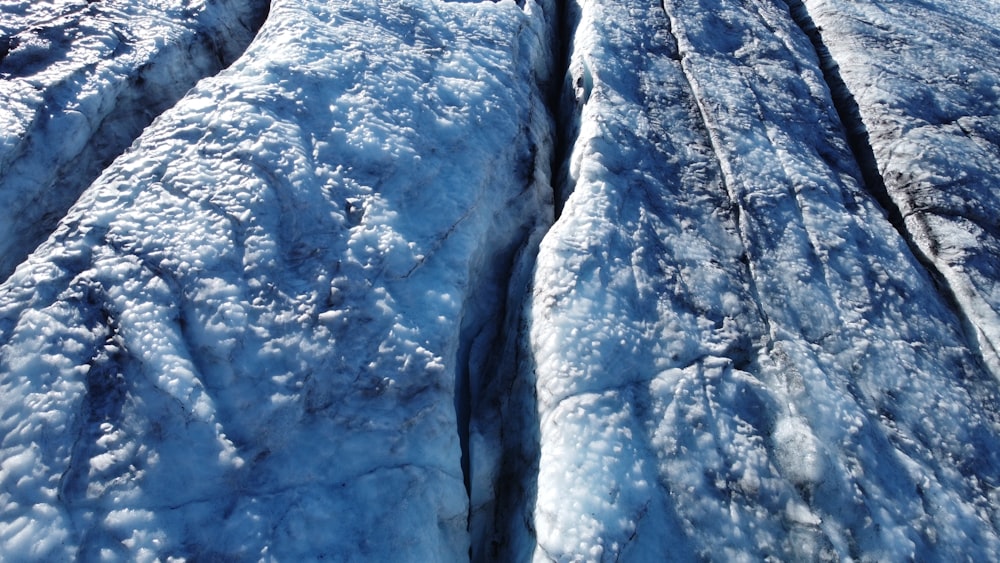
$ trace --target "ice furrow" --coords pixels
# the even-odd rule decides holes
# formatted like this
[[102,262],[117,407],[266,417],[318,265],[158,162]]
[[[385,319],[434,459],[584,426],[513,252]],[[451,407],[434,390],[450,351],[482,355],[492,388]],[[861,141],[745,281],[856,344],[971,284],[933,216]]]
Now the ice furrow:
[[[741,220],[742,208],[730,185],[733,179],[726,176],[730,173],[727,161],[720,156],[725,153],[718,144],[719,140],[712,132],[711,120],[706,113],[707,109],[703,104],[704,99],[694,95],[696,88],[688,69],[684,62],[684,56],[673,30],[672,16],[668,11],[665,2],[661,0],[660,6],[663,11],[667,24],[667,31],[677,55],[686,89],[690,92],[694,100],[694,104],[700,117],[700,127],[712,148],[712,152],[715,157],[715,163],[721,173],[720,182],[727,195],[729,207],[732,211],[733,222],[736,230],[740,235],[745,251],[750,254],[753,247],[747,233],[744,229]],[[746,280],[753,303],[762,303],[761,294],[757,287],[755,271],[757,264],[745,255],[748,274]],[[759,307],[758,315],[765,328],[765,334],[768,339],[773,332],[765,309]],[[767,341],[761,341],[759,345],[768,346]]]
[[996,371],[994,343],[977,338],[984,333],[976,327],[976,323],[957,297],[943,272],[939,268],[939,262],[927,253],[934,248],[916,241],[914,224],[923,225],[922,216],[928,213],[944,217],[950,215],[958,223],[972,221],[977,229],[995,238],[994,227],[987,221],[975,221],[975,217],[970,217],[968,211],[934,207],[927,209],[914,209],[914,203],[907,203],[908,212],[904,216],[896,202],[890,195],[878,167],[873,148],[857,101],[841,76],[839,67],[823,40],[822,33],[810,16],[805,4],[800,0],[786,0],[793,18],[813,44],[831,93],[832,100],[839,117],[845,128],[846,138],[861,171],[865,187],[885,211],[890,222],[905,241],[913,255],[928,272],[937,289],[962,320],[970,347],[977,351],[991,371]]
[[52,230],[80,194],[116,156],[122,153],[148,124],[202,78],[214,74],[234,60],[250,42],[267,13],[268,1],[205,0],[183,8],[156,2],[142,2],[124,7],[111,3],[66,0],[37,10],[10,2],[0,4],[6,21],[2,31],[6,47],[0,61],[0,88],[7,104],[0,112],[0,209],[0,281],[5,278]]

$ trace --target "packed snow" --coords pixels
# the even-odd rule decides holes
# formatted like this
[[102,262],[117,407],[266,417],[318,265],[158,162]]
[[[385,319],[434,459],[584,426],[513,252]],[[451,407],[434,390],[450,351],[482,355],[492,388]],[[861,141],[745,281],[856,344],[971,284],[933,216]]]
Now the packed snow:
[[724,0],[321,1],[317,0],[146,2],[0,0],[0,88],[6,98],[0,164],[0,441],[0,561],[346,560],[477,561],[1000,560],[1000,420],[995,209],[1000,20],[975,3]]

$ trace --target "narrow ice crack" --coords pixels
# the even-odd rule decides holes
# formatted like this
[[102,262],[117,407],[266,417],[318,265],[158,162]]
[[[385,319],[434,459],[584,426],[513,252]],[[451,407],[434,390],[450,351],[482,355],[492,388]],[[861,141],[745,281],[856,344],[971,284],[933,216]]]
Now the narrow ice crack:
[[848,142],[857,162],[867,189],[883,208],[893,226],[905,236],[907,234],[900,211],[888,194],[869,140],[869,134],[861,116],[858,104],[840,75],[839,66],[824,43],[821,30],[816,26],[802,0],[785,0],[794,21],[811,42],[818,58],[823,76],[829,88],[835,109],[844,127]]
[[[770,319],[762,305],[763,301],[757,283],[757,274],[754,262],[748,254],[752,248],[743,218],[743,210],[738,197],[732,187],[732,174],[721,155],[720,142],[709,122],[708,112],[703,103],[704,96],[699,96],[699,91],[689,69],[685,54],[681,47],[674,29],[676,25],[675,19],[668,11],[665,0],[660,0],[660,6],[664,13],[666,24],[666,32],[677,55],[677,62],[686,83],[686,88],[692,99],[703,130],[709,143],[714,160],[721,173],[720,182],[730,204],[736,229],[739,233],[745,259],[744,264],[747,270],[747,280],[748,288],[758,315],[765,327],[765,333],[769,338],[773,333]],[[770,343],[764,344],[770,349]]]
[[565,203],[573,189],[569,175],[570,156],[580,127],[579,116],[574,98],[574,88],[570,81],[569,67],[575,31],[568,15],[568,0],[557,0],[555,4],[556,8],[556,24],[552,27],[557,36],[553,39],[555,63],[553,75],[546,97],[547,108],[555,124],[552,141],[553,145],[552,158],[550,165],[554,205],[554,221],[558,221]]
[[[541,240],[558,218],[568,190],[568,160],[579,125],[573,107],[565,107],[570,47],[574,30],[568,17],[566,0],[552,0],[536,5],[545,11],[545,36],[540,39],[549,60],[544,63],[548,70],[546,79],[537,83],[541,104],[528,113],[531,120],[544,119],[547,123],[545,135],[536,140],[540,146],[532,146],[524,182],[530,187],[544,177],[547,184],[538,188],[551,190],[552,216],[538,218],[533,229],[523,232],[509,252],[490,258],[499,274],[497,284],[499,308],[488,322],[476,321],[474,311],[470,312],[470,324],[463,326],[457,361],[455,404],[462,450],[462,468],[469,499],[470,560],[491,561],[511,556],[524,546],[513,545],[515,530],[533,527],[529,514],[533,507],[533,485],[540,448],[536,422],[523,415],[536,412],[533,383],[521,380],[524,355],[522,339],[525,329],[526,302],[530,301],[532,278]],[[470,443],[473,425],[487,426],[475,430],[481,439],[492,439],[495,459],[485,469],[493,474],[485,477],[474,445]],[[489,491],[481,490],[485,478],[490,480]],[[486,420],[488,415],[495,415],[496,420]]]

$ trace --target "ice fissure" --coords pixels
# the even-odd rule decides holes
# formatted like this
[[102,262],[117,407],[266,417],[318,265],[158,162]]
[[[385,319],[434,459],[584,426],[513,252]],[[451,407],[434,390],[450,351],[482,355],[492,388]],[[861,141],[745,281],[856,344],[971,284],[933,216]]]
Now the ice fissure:
[[[861,163],[873,171],[872,185],[885,187],[886,207],[897,218],[902,232],[931,271],[939,277],[945,293],[951,296],[968,324],[982,358],[995,377],[1000,373],[998,320],[997,261],[991,258],[999,247],[994,221],[984,220],[984,210],[997,201],[996,191],[1000,145],[996,134],[1000,105],[995,94],[997,64],[993,55],[1000,46],[996,17],[974,3],[962,2],[948,6],[907,5],[894,8],[851,6],[835,1],[806,1],[796,11],[822,29],[828,62],[854,100],[851,120],[865,129],[870,152]],[[946,29],[945,40],[924,31]],[[862,55],[881,62],[874,64],[859,64]],[[900,47],[883,44],[890,35]]]
[[[994,331],[994,197],[1000,34],[996,17],[964,0],[853,4],[842,0],[625,0],[377,1],[273,0],[255,38],[230,66],[201,81],[158,117],[86,187],[52,233],[0,286],[0,556],[20,560],[242,560],[587,561],[1000,559],[1000,389],[989,371]],[[229,37],[182,32],[213,0],[165,3],[155,17],[128,3],[0,0],[0,9],[39,23],[29,32],[1,30],[0,67],[32,76],[79,67],[85,77],[123,76],[119,98],[173,74],[161,58],[135,75],[121,64],[142,30],[166,34],[179,53],[209,53]],[[969,23],[980,44],[955,47],[911,33],[923,18],[955,35]],[[45,176],[11,141],[0,171],[24,183]],[[245,16],[222,10],[197,29],[236,29],[249,41]],[[21,128],[7,138],[41,146],[59,135]],[[64,94],[81,115],[109,100],[75,93]],[[124,28],[95,18],[102,6],[134,16]],[[927,60],[907,43],[939,47],[948,60]],[[94,131],[119,128],[113,111]],[[46,108],[60,99],[26,96]]]
[[[706,136],[713,158],[712,166],[721,172],[718,180],[726,197],[726,202],[723,207],[726,212],[730,213],[734,231],[740,233],[745,254],[740,257],[740,261],[747,269],[746,282],[750,297],[754,303],[762,303],[761,294],[757,287],[757,282],[753,272],[756,262],[752,262],[749,257],[753,245],[743,227],[741,218],[743,213],[738,197],[730,187],[730,183],[737,180],[727,177],[727,162],[720,156],[726,152],[717,144],[721,142],[712,132],[711,121],[707,109],[702,102],[703,98],[695,95],[697,82],[692,80],[692,72],[684,65],[684,53],[673,30],[672,16],[665,0],[661,0],[660,7],[665,18],[665,30],[672,49],[673,56],[679,63],[686,91],[692,95],[699,120],[698,128]],[[763,335],[771,335],[772,331],[766,310],[758,306],[757,314],[763,326]],[[770,343],[762,339],[755,344],[759,346],[766,346]],[[733,360],[738,364],[745,364],[747,360],[739,361]],[[743,365],[736,365],[742,369]]]

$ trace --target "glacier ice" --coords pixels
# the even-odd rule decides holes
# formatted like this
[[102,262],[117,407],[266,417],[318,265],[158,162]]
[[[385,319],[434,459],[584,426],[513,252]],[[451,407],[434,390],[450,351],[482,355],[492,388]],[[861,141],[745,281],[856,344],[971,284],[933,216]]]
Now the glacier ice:
[[200,0],[192,2],[99,2],[79,0],[22,1],[0,0],[0,92],[4,100],[0,113],[0,279],[4,279],[45,238],[79,195],[113,158],[124,151],[155,116],[178,100],[200,78],[214,74],[237,57],[248,44],[266,12],[267,0]]
[[0,87],[9,101],[0,160],[0,245],[0,363],[0,560],[399,560],[428,561],[897,560],[1000,560],[1000,385],[997,364],[995,199],[1000,22],[984,7],[968,1],[701,0],[275,1],[109,2],[0,0]]
[[404,3],[275,1],[266,24],[246,53],[226,71],[201,83],[155,123],[85,191],[47,242],[13,273],[0,293],[0,387],[3,395],[0,454],[0,543],[11,558],[155,560],[169,558],[306,560],[323,556],[446,561],[469,556],[468,503],[456,413],[455,386],[481,363],[462,337],[488,331],[503,303],[490,297],[506,284],[505,265],[552,213],[546,155],[550,124],[539,87],[548,68],[545,14],[538,6]]
[[1000,234],[995,216],[1000,195],[1000,60],[1000,19],[991,6],[975,2],[870,4],[824,0],[806,0],[802,6],[827,54],[827,65],[848,90],[846,102],[869,152],[874,175],[882,181],[887,199],[900,216],[901,227],[919,254],[931,265],[977,336],[978,346],[992,372],[1000,378],[1000,261]]
[[886,560],[998,554],[992,488],[998,475],[996,389],[966,345],[960,323],[860,181],[810,43],[781,3],[755,2],[712,9],[713,4],[664,1],[663,8],[634,3],[582,2],[568,79],[578,99],[580,128],[569,164],[570,195],[558,220],[542,242],[534,282],[526,347],[538,363],[524,377],[536,378],[540,440],[534,523],[538,533],[534,559],[652,560],[701,558],[815,560],[872,556]]

